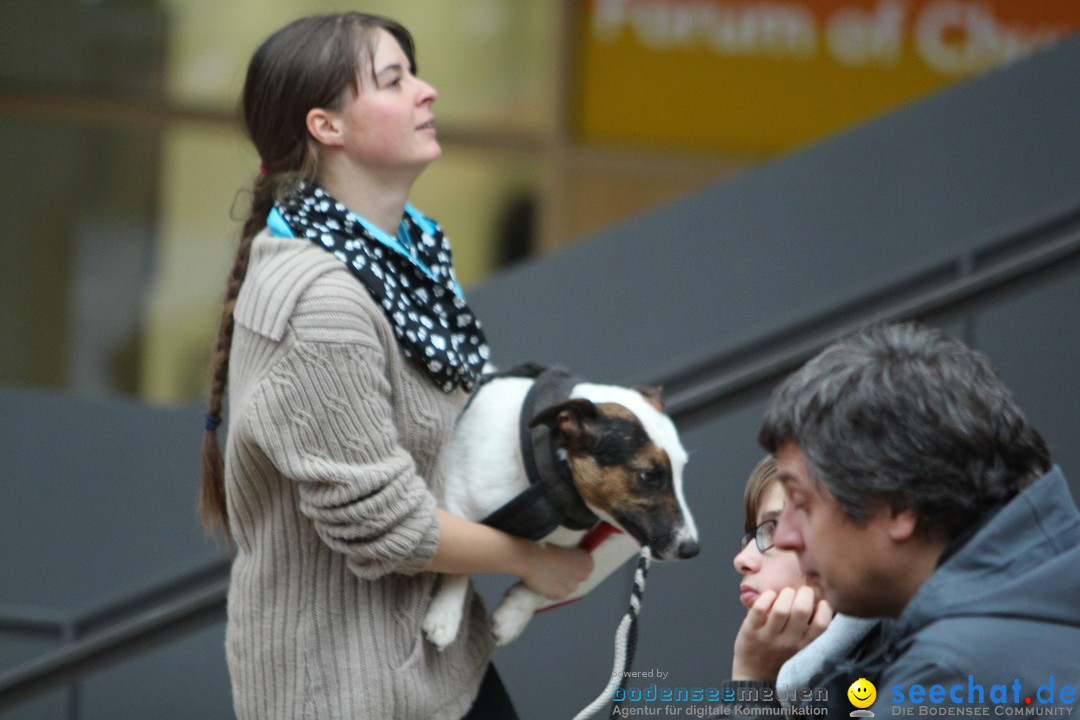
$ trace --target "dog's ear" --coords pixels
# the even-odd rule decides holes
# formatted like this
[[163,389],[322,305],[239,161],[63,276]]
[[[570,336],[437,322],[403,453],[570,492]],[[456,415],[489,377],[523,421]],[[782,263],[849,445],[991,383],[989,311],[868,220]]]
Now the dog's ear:
[[665,412],[665,406],[662,397],[662,386],[639,386],[634,389],[641,394],[647,402],[660,412]]
[[559,433],[566,447],[571,450],[589,447],[595,442],[595,422],[599,416],[600,412],[590,400],[575,398],[543,409],[533,418],[529,426],[534,427],[543,424],[548,426],[554,431]]

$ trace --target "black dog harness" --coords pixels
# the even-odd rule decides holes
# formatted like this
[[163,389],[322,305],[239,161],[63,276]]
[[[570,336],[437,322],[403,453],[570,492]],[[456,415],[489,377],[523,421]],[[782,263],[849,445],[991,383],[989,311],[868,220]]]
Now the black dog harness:
[[545,367],[529,363],[496,374],[486,375],[481,379],[481,384],[500,377],[536,378],[523,403],[519,423],[521,453],[530,487],[484,519],[482,523],[514,535],[534,540],[542,538],[560,526],[576,530],[589,529],[600,520],[586,505],[576,488],[568,461],[560,456],[557,435],[545,424],[532,425],[532,421],[540,411],[569,399],[572,388],[583,380],[561,369]]

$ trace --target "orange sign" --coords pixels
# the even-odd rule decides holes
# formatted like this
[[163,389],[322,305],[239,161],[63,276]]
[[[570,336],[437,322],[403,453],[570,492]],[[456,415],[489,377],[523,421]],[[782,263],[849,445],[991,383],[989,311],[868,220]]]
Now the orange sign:
[[791,148],[844,128],[951,83],[1012,60],[1080,29],[1080,0],[580,0],[576,76],[576,130],[583,139],[641,146],[662,146],[721,151],[774,152]]

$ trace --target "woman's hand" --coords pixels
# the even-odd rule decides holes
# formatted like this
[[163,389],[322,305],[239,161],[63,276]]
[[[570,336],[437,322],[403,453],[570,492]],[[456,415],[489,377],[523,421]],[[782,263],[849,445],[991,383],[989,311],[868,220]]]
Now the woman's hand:
[[591,573],[594,563],[592,556],[586,551],[575,548],[566,548],[513,536],[488,526],[469,521],[440,509],[436,511],[440,525],[440,536],[435,555],[426,569],[433,572],[464,574],[477,572],[510,574],[521,578],[529,589],[546,598],[559,601],[572,593]]
[[580,583],[589,577],[594,567],[594,561],[590,553],[580,549],[563,547],[540,542],[534,544],[534,550],[526,563],[520,576],[527,588],[551,600],[561,600],[575,591]]
[[786,587],[779,594],[771,590],[762,593],[751,606],[740,628],[735,641],[732,674],[733,680],[754,680],[775,682],[780,667],[792,656],[822,633],[832,619],[832,610],[825,600],[816,601],[813,587],[804,586],[797,589]]

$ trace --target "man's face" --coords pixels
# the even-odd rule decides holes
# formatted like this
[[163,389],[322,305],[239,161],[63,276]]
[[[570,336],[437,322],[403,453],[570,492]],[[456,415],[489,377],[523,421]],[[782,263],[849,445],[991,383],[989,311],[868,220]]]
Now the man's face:
[[808,584],[817,586],[835,611],[865,617],[896,614],[896,599],[890,571],[903,560],[896,556],[896,547],[890,536],[895,516],[888,507],[880,507],[863,524],[856,524],[842,511],[827,488],[815,478],[804,455],[793,442],[787,442],[776,452],[778,477],[784,488],[786,499],[773,538],[778,549],[795,551]]

